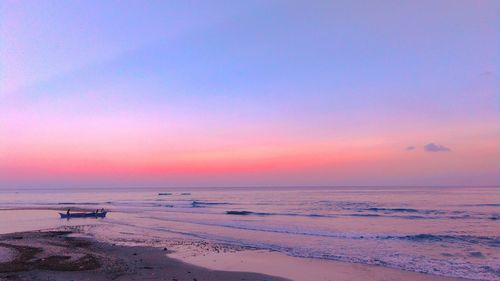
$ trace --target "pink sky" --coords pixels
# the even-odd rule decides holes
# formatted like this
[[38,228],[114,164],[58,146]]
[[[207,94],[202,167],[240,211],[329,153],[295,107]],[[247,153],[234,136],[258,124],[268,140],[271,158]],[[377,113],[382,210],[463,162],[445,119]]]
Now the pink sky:
[[[0,177],[0,187],[103,186],[239,186],[264,185],[498,185],[499,160],[495,55],[495,1],[424,1],[410,4],[385,2],[371,9],[356,2],[314,3],[286,2],[237,4],[199,3],[195,10],[188,3],[136,2],[126,8],[117,3],[84,2],[78,3],[4,1],[0,5]],[[431,143],[448,149],[429,149]]]

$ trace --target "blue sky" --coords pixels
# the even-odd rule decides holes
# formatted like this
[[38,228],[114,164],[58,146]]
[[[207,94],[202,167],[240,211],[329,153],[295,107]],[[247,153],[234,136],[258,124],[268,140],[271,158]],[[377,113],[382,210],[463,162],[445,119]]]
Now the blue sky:
[[[491,1],[262,1],[1,1],[0,7],[0,111],[2,115],[0,149],[0,185],[102,184],[125,185],[132,182],[166,185],[339,184],[424,184],[497,183],[498,160],[495,92],[496,62],[496,3]],[[431,143],[451,148],[445,153],[428,154],[423,147]],[[390,167],[402,167],[401,175],[392,175]],[[134,177],[121,180],[119,176],[135,170]],[[219,168],[214,171],[202,168],[212,164]],[[379,165],[388,168],[380,176]],[[106,163],[93,170],[93,163]],[[317,159],[319,149],[326,156]],[[289,161],[306,164],[288,165]],[[126,161],[119,155],[129,155]]]

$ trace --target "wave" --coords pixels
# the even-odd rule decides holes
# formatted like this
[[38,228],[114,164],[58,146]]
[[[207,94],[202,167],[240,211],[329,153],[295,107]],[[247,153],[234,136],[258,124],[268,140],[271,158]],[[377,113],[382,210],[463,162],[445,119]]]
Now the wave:
[[[371,233],[336,232],[317,230],[278,228],[271,225],[250,225],[239,222],[230,222],[224,221],[211,223],[199,221],[188,221],[191,223],[202,225],[217,226],[221,227],[255,231],[309,236],[318,237],[326,237],[338,239],[367,240],[404,240],[414,242],[426,242],[480,244],[479,245],[496,248],[500,247],[500,236],[492,236],[453,235],[439,234],[430,234],[426,233],[406,235],[394,235]],[[237,215],[253,215],[266,216],[270,213],[260,213],[251,212],[249,214],[245,211],[226,211]],[[172,221],[187,222],[183,220],[168,219],[165,221]],[[158,220],[164,220],[166,219],[152,218]]]
[[416,213],[420,212],[416,209],[400,208],[381,208],[374,207],[370,208],[364,209],[370,211],[374,211],[379,212],[377,211],[390,212],[407,212]]
[[[363,233],[364,234],[356,233],[343,233],[324,231],[316,231],[280,229],[263,225],[259,227],[227,223],[222,223],[220,224],[209,224],[224,227],[248,230],[279,233],[313,236],[326,237],[344,239],[353,239],[357,240],[361,239],[380,240],[406,240],[414,242],[437,242],[479,244],[491,247],[500,247],[500,237],[477,236],[467,235],[450,235],[430,234],[398,235],[375,234]],[[244,212],[236,211],[236,215],[249,215]],[[264,213],[260,214],[265,217],[268,213]]]
[[500,247],[500,237],[473,236],[469,235],[446,235],[424,234],[416,234],[418,235],[395,236],[388,236],[387,239],[397,239],[413,241],[418,242],[463,242],[471,244],[479,244],[486,245],[492,247]]
[[193,220],[195,221],[190,221],[175,219],[168,219],[156,217],[147,217],[150,219],[162,221],[181,222],[188,222],[193,224],[211,226],[215,226],[227,228],[264,232],[279,233],[297,235],[313,236],[322,237],[326,237],[344,239],[363,239],[378,238],[378,236],[373,235],[369,234],[349,233],[334,232],[318,230],[304,230],[293,228],[294,229],[282,228],[277,228],[272,225],[251,225],[243,224],[237,221],[225,221],[213,222],[201,221]]
[[[443,214],[447,213],[445,211],[437,210],[421,210],[409,208],[387,208],[375,207],[371,207],[363,210],[370,211],[378,212],[391,213],[411,213],[430,214]],[[459,213],[462,211],[454,211]]]
[[161,207],[172,208],[175,206],[171,204],[154,204],[153,206],[157,207]]
[[377,214],[351,214],[348,216],[361,217],[381,217],[381,215]]
[[[80,203],[76,202],[60,202],[56,204],[59,205],[98,205],[102,203],[90,202],[84,202]],[[50,205],[52,204],[48,204],[46,205]]]
[[195,208],[198,207],[198,208],[201,207],[211,206],[218,205],[231,205],[231,203],[225,202],[212,202],[196,201],[192,201],[191,206]]
[[484,207],[500,207],[500,203],[491,203],[487,204],[481,204],[467,205],[465,206],[470,206],[475,207],[473,206]]
[[[457,216],[431,216],[433,217],[422,215],[390,215],[382,214],[362,213],[340,214],[336,215],[326,214],[317,214],[313,213],[311,214],[289,213],[280,213],[258,212],[243,210],[231,210],[224,213],[230,215],[253,216],[297,216],[301,217],[324,218],[353,217],[382,218],[391,218],[413,220],[440,219],[484,219],[484,216],[478,217],[473,217],[469,215]],[[495,220],[499,218],[493,216],[491,217],[487,217],[487,219]]]
[[226,211],[226,214],[233,215],[245,215],[243,216],[250,215],[265,216],[270,215],[274,215],[270,213],[262,213],[247,211]]
[[330,218],[334,218],[339,216],[333,215],[312,214],[287,213],[277,213],[257,212],[242,210],[244,211],[239,211],[229,210],[231,211],[226,211],[225,214],[232,215],[238,215],[247,216],[251,215],[260,216],[294,216],[309,217]]

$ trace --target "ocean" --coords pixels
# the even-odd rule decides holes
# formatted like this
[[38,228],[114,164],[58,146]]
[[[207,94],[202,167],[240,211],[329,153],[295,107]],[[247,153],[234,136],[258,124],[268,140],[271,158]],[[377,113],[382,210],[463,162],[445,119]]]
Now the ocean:
[[[188,188],[138,189],[48,190],[35,189],[27,190],[0,190],[0,208],[9,210],[0,211],[0,233],[50,228],[66,225],[79,225],[100,226],[98,235],[124,241],[129,237],[140,237],[145,240],[154,240],[173,236],[200,239],[277,251],[293,256],[378,265],[410,271],[481,280],[500,280],[500,187],[358,187],[270,188]],[[105,209],[111,211],[105,219],[61,220],[55,210],[67,208]]]

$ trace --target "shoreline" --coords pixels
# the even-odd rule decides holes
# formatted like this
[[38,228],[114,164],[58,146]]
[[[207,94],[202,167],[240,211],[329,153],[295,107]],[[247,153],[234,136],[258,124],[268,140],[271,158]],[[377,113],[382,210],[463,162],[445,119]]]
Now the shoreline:
[[196,251],[188,251],[184,246],[182,251],[174,251],[168,254],[169,256],[180,260],[187,263],[215,270],[234,271],[244,271],[257,272],[299,281],[350,281],[354,280],[373,281],[465,281],[472,281],[470,279],[451,277],[409,271],[381,266],[324,259],[307,258],[290,256],[280,252],[260,249],[242,248],[238,250],[224,249],[224,246],[216,246],[216,250],[202,253]]
[[426,280],[435,281],[468,280],[406,271],[379,266],[327,260],[292,257],[278,252],[240,247],[201,241],[176,240],[159,242],[154,246],[134,246],[100,241],[89,237],[81,227],[62,227],[57,229],[19,232],[0,235],[0,247],[15,253],[14,258],[9,261],[0,262],[0,280],[56,280],[60,281],[79,280],[160,280],[219,281],[242,280],[251,281],[256,280],[279,281],[290,280],[311,281],[334,280],[338,281],[357,280],[376,281],[389,280],[394,281],[413,280],[422,281]]

